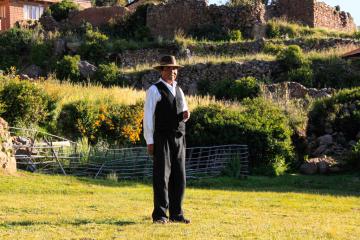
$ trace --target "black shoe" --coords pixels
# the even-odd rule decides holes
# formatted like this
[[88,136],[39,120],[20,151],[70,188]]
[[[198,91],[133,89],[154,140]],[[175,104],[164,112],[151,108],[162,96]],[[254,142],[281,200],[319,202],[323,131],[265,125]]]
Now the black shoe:
[[166,218],[162,218],[158,219],[154,219],[153,222],[155,224],[167,224],[168,223],[168,219]]
[[191,220],[189,219],[187,219],[183,217],[178,217],[174,218],[170,218],[170,222],[179,223],[190,224],[191,222]]

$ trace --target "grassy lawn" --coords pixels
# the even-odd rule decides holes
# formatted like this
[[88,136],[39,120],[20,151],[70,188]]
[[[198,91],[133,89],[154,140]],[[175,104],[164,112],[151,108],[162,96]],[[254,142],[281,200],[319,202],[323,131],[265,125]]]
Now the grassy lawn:
[[152,191],[151,184],[144,182],[116,182],[72,177],[37,175],[20,172],[18,176],[0,176],[0,239],[27,239],[75,239],[79,240],[106,239],[360,239],[360,175],[322,176],[309,176],[289,175],[277,178],[251,177],[246,180],[237,180],[226,178],[209,179],[189,182],[184,205],[187,217],[191,218],[192,225],[175,224],[161,225],[153,225],[150,217],[152,209]]

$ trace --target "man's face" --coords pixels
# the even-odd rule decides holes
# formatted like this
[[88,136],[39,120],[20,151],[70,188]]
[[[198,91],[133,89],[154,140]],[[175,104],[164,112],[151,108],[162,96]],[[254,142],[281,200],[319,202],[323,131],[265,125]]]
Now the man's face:
[[166,81],[175,81],[176,77],[177,77],[178,69],[175,67],[163,67],[162,71],[161,72],[162,79]]

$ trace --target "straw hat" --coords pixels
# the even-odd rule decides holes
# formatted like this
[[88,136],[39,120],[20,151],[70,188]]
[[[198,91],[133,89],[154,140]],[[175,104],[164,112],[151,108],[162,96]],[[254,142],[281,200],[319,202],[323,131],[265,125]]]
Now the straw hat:
[[163,67],[169,67],[182,68],[183,66],[177,64],[176,61],[175,57],[172,55],[166,55],[162,57],[161,56],[160,63],[160,64],[154,67],[156,69],[160,71]]

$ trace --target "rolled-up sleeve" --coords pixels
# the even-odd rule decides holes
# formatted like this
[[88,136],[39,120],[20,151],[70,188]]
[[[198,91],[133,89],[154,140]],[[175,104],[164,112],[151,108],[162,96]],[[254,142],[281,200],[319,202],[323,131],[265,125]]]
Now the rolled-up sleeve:
[[146,94],[146,98],[144,108],[144,118],[143,122],[144,130],[144,137],[148,145],[154,143],[153,136],[154,132],[155,114],[154,115],[157,102],[161,100],[161,96],[156,87],[156,86],[152,85],[147,91]]

